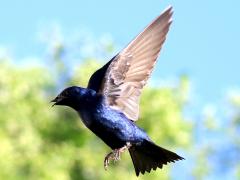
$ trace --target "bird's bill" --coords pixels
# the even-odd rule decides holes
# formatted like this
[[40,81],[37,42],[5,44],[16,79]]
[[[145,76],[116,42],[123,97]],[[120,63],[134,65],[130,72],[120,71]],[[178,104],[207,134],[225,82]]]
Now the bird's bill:
[[52,107],[56,105],[63,105],[63,103],[64,97],[61,97],[57,96],[56,98],[50,101],[50,103],[54,103],[52,106]]

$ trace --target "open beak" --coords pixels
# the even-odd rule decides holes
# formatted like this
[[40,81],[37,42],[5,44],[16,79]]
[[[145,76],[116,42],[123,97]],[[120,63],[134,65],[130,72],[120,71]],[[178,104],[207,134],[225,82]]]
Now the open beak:
[[50,101],[50,103],[53,103],[52,107],[56,105],[60,105],[62,100],[64,99],[64,98],[57,96],[56,98]]
[[57,100],[57,96],[56,98],[50,101],[50,103],[54,103],[52,105],[52,108],[55,104],[56,106]]

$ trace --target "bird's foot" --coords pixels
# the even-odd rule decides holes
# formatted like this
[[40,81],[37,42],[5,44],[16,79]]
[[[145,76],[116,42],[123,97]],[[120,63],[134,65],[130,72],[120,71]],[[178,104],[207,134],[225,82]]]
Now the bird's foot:
[[106,155],[105,159],[104,160],[104,169],[107,170],[107,168],[110,162],[110,160],[114,160],[115,163],[116,161],[120,160],[120,157],[121,153],[125,152],[127,150],[131,147],[131,145],[128,141],[126,144],[126,145],[118,149],[114,149],[113,151]]

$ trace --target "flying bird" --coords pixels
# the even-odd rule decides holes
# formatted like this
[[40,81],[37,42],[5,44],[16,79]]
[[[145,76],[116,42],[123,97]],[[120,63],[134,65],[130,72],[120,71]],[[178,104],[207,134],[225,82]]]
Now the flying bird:
[[128,150],[132,159],[137,177],[141,173],[149,172],[153,169],[161,168],[168,163],[184,159],[175,153],[158,146],[148,137],[147,133],[135,124],[139,116],[139,102],[141,93],[152,71],[165,39],[172,21],[172,7],[169,7],[149,25],[120,52],[101,68],[94,72],[89,81],[87,88],[74,86],[64,89],[56,98],[51,101],[56,105],[68,106],[76,110],[85,126],[90,129],[93,133],[105,142],[112,150],[104,159],[104,167],[106,170],[110,160],[116,161],[120,159],[120,154]]

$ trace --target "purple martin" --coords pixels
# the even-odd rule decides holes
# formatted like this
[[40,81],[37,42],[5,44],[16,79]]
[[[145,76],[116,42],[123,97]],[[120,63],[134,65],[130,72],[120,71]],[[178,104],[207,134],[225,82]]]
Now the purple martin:
[[107,63],[93,74],[90,79],[87,88],[74,86],[64,89],[52,102],[56,105],[68,106],[76,110],[85,126],[90,129],[93,133],[105,142],[112,150],[104,159],[104,167],[106,170],[110,160],[119,160],[122,152],[128,150],[132,159],[135,170],[137,176],[141,173],[149,172],[153,169],[161,168],[168,163],[184,159],[175,153],[158,146],[148,137],[147,133],[135,124],[139,116],[139,102],[141,93],[152,71],[165,39],[172,21],[172,7],[168,7],[162,14],[155,19],[120,52]]

